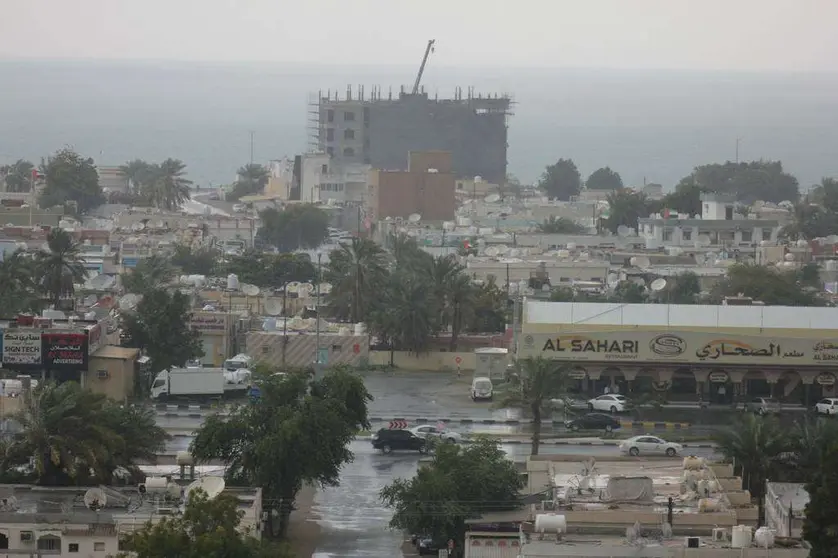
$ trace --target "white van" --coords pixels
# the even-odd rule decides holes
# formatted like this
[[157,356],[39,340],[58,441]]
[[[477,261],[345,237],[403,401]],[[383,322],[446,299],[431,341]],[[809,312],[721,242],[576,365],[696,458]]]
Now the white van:
[[493,396],[493,385],[491,379],[487,377],[474,377],[471,388],[471,397],[473,401],[483,400],[487,400],[491,401]]

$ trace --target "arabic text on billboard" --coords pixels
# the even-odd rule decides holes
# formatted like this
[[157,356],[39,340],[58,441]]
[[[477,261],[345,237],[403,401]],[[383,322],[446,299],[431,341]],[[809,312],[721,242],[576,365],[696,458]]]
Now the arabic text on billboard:
[[88,350],[86,334],[80,333],[45,333],[43,336],[43,361],[45,367],[86,367],[87,363]]
[[3,335],[3,351],[2,355],[3,364],[10,364],[37,365],[41,364],[42,351],[41,332],[26,332],[10,330],[6,330]]

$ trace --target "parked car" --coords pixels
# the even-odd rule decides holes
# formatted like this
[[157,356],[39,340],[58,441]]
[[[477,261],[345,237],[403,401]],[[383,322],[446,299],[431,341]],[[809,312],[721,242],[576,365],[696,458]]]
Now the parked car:
[[241,203],[238,203],[233,205],[232,209],[233,211],[238,213],[242,213],[247,211],[247,207],[246,205]]
[[817,414],[828,415],[834,415],[838,414],[838,398],[824,398],[816,403],[815,410]]
[[473,401],[482,400],[487,400],[491,401],[493,397],[493,385],[491,379],[487,377],[475,377],[472,382],[471,391],[471,397]]
[[423,454],[428,452],[428,445],[425,439],[416,435],[412,432],[408,430],[394,429],[385,429],[383,428],[373,435],[371,440],[373,448],[381,451],[386,454],[390,453],[394,450],[407,450],[418,451]]
[[601,429],[609,432],[621,428],[621,424],[619,420],[610,415],[601,413],[589,413],[575,419],[566,421],[565,426],[571,430],[597,430]]
[[607,394],[588,400],[588,407],[590,411],[607,411],[613,413],[624,412],[628,401],[624,395],[614,394]]
[[414,535],[412,538],[412,542],[416,548],[418,553],[420,556],[437,554],[441,550],[447,547],[446,541],[440,540],[436,540],[429,536],[423,535]]
[[680,444],[668,442],[658,437],[649,435],[643,435],[627,439],[619,445],[622,453],[626,453],[633,456],[659,454],[666,455],[672,458],[682,452],[683,447]]
[[449,430],[438,428],[437,426],[429,425],[422,425],[408,429],[415,435],[424,439],[437,438],[441,440],[454,443],[458,443],[462,442],[463,438],[461,434]]
[[780,404],[776,399],[763,397],[754,397],[746,403],[745,410],[748,412],[752,412],[759,415],[776,414],[780,412]]

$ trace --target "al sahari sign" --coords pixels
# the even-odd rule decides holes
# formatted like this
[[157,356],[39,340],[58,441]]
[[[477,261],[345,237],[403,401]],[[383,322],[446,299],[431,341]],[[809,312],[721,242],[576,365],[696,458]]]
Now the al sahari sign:
[[554,335],[544,334],[523,334],[519,348],[519,355],[523,357],[542,357],[559,360],[578,361],[601,361],[737,365],[838,366],[838,338],[833,340],[825,339],[779,338],[706,333],[701,332],[677,333],[645,331],[633,332],[621,331],[578,332]]

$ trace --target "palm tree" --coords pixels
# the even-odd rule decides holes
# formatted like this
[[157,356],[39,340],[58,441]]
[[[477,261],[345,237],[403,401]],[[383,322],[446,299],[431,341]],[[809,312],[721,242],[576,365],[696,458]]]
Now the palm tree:
[[324,280],[332,285],[332,290],[327,297],[339,317],[357,323],[367,319],[378,289],[382,286],[387,275],[386,255],[382,248],[372,240],[354,238],[348,243],[343,243],[329,255],[330,263],[324,275]]
[[731,460],[736,468],[741,468],[746,487],[758,504],[760,525],[764,518],[764,500],[765,482],[780,468],[780,456],[790,448],[789,439],[780,426],[778,421],[772,417],[758,417],[748,413],[735,427],[717,432],[716,439],[718,449],[726,458]]
[[522,407],[532,415],[533,427],[531,455],[538,455],[540,444],[542,420],[545,409],[553,399],[565,400],[565,409],[568,405],[567,396],[568,391],[570,366],[539,357],[518,360],[515,365],[515,372],[510,378],[512,385],[510,391],[501,403],[503,407],[516,406]]
[[36,268],[40,277],[41,288],[50,298],[55,308],[58,308],[61,296],[74,293],[74,284],[83,282],[87,275],[80,253],[78,243],[64,229],[52,228],[47,237],[47,244],[50,251],[41,251],[35,255]]
[[421,250],[416,239],[405,233],[401,232],[390,236],[390,245],[396,267],[403,269],[409,268],[414,269],[421,269],[423,266],[430,265],[432,257],[428,253]]
[[399,270],[389,276],[384,288],[379,292],[380,303],[376,305],[371,315],[372,328],[379,333],[382,338],[389,339],[391,348],[397,348],[415,353],[423,352],[428,349],[432,335],[438,330],[438,316],[433,284],[423,276],[404,270]]
[[260,164],[250,163],[238,169],[237,173],[238,177],[232,191],[228,197],[229,200],[237,200],[244,196],[256,194],[262,191],[268,183],[269,178],[269,174],[266,168]]
[[22,250],[18,250],[6,256],[0,263],[0,308],[3,308],[8,316],[20,312],[36,310],[38,300],[37,293],[37,286],[35,282],[35,263],[32,257]]
[[167,257],[155,254],[147,258],[142,259],[132,271],[121,276],[122,284],[125,290],[132,293],[142,293],[154,289],[164,287],[170,283],[174,277],[175,271],[170,261]]
[[0,176],[5,182],[7,192],[27,192],[31,189],[32,183],[32,173],[35,168],[31,162],[20,159],[11,164],[0,167]]
[[189,188],[193,181],[184,178],[186,165],[182,161],[169,158],[160,163],[154,170],[153,180],[148,188],[149,198],[156,207],[169,210],[176,210],[186,201],[190,199],[190,192]]
[[3,469],[32,462],[38,483],[67,485],[72,482],[88,482],[92,477],[101,483],[109,483],[116,466],[131,467],[133,459],[153,457],[154,450],[160,450],[167,436],[164,431],[155,425],[153,414],[145,410],[121,406],[103,396],[84,389],[74,382],[67,382],[59,385],[48,383],[39,385],[25,401],[23,408],[12,416],[23,431],[6,446],[2,461]]
[[148,184],[153,177],[154,171],[154,165],[139,159],[134,159],[119,167],[120,174],[128,181],[130,191],[134,194],[139,194],[144,186]]
[[564,217],[551,216],[536,226],[536,230],[541,233],[550,234],[582,234],[586,232],[586,228],[572,219]]

